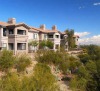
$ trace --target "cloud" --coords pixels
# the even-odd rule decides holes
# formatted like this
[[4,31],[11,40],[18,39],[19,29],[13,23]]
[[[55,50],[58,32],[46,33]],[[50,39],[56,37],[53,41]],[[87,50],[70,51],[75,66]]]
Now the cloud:
[[82,37],[89,35],[91,33],[87,32],[75,32],[75,35],[79,35],[77,36]]
[[94,36],[93,36],[89,38],[80,38],[79,40],[79,44],[82,45],[87,45],[91,44],[100,45],[100,35],[96,35]]
[[100,5],[100,2],[96,3],[93,3],[94,6],[96,6]]
[[85,8],[85,6],[80,6],[79,9],[81,9]]

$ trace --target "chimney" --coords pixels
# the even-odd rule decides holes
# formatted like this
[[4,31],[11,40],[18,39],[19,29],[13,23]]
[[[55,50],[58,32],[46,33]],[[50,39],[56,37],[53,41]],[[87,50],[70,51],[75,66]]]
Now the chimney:
[[57,30],[57,26],[55,24],[53,27],[52,25],[52,30]]
[[14,18],[9,18],[8,21],[9,24],[16,24],[16,19]]
[[45,30],[46,26],[45,28],[45,24],[44,24],[39,27],[44,30]]

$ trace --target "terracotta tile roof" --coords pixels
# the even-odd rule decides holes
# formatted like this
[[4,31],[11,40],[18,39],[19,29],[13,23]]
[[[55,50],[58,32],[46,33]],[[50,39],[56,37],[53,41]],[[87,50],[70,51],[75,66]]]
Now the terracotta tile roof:
[[7,26],[9,24],[5,22],[0,22],[0,25],[5,26]]
[[46,29],[44,30],[40,28],[31,27],[32,30],[34,31],[34,30],[45,33],[54,33],[59,31],[57,30],[50,30]]
[[15,24],[11,24],[4,22],[0,22],[0,25],[5,26],[15,26],[24,25],[30,28],[29,30],[31,31],[31,30],[35,32],[36,31],[46,33],[56,33],[60,31],[57,30],[50,30],[46,29],[44,30],[40,28],[37,28],[26,25],[28,24],[22,23]]

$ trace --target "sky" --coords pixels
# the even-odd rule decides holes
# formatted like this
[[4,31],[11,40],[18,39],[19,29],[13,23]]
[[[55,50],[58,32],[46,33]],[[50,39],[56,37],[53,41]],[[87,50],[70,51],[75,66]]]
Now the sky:
[[62,31],[62,32],[66,30],[67,29],[74,29],[75,33],[75,34],[80,36],[79,42],[80,46],[82,44],[96,44],[100,45],[100,0],[0,0],[0,21],[2,21],[6,22],[8,19],[9,18],[16,18],[16,20],[19,24],[19,22],[23,22],[31,26],[38,27],[42,24],[45,24],[47,29],[51,29],[52,26],[55,25],[57,26],[58,30]]

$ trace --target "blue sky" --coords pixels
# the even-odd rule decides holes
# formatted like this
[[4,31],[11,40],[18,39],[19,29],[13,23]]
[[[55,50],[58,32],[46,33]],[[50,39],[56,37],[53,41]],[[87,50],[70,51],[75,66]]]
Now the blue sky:
[[[99,36],[100,39],[100,5],[100,0],[0,0],[0,21],[7,21],[8,18],[13,17],[17,19],[17,22],[23,22],[29,25],[33,26],[38,27],[42,24],[45,24],[46,26],[46,28],[51,29],[52,25],[57,25],[58,29],[61,31],[63,31],[69,28],[70,29],[74,29],[76,33],[82,36],[84,35],[85,37],[83,38],[91,38],[95,36]],[[86,35],[88,36],[85,36]]]

